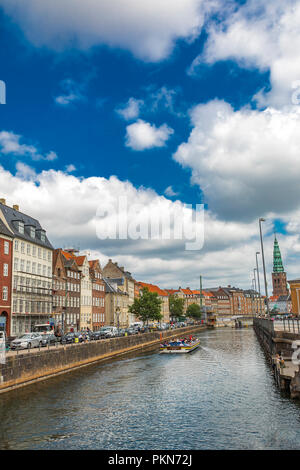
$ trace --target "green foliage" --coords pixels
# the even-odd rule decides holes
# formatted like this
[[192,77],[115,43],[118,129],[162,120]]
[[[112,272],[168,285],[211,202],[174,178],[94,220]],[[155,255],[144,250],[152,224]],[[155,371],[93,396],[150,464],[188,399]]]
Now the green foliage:
[[198,318],[198,319],[201,318],[201,309],[199,305],[194,303],[192,304],[190,304],[187,309],[186,314],[187,317]]
[[150,292],[146,287],[144,287],[139,298],[135,298],[133,304],[129,308],[129,312],[133,314],[140,320],[146,323],[150,320],[155,321],[160,321],[163,316],[161,313],[161,307],[162,301],[159,297],[157,293]]
[[185,315],[183,314],[184,308],[184,300],[183,298],[179,298],[173,295],[172,294],[169,298],[169,306],[170,316],[173,317],[177,318],[177,319]]

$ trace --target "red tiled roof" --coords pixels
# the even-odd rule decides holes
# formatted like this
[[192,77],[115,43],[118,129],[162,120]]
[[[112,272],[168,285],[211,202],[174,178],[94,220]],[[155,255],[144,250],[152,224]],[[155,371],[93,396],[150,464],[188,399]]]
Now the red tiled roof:
[[158,295],[163,296],[168,296],[168,294],[165,290],[161,289],[157,286],[152,284],[141,282],[137,283],[142,287],[146,287],[151,292],[156,292]]

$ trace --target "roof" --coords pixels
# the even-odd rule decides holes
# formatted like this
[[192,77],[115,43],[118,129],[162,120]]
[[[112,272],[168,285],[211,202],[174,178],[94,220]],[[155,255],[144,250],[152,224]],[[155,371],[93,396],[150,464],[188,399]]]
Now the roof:
[[78,266],[82,266],[86,258],[86,255],[78,256],[76,256],[72,253],[66,251],[62,251],[62,253],[67,260],[74,260]]
[[103,280],[105,284],[105,292],[108,293],[114,293],[122,295],[128,295],[125,293],[117,287],[117,288],[114,286],[112,281],[115,279],[103,278]]
[[16,225],[14,223],[15,221],[19,221],[23,222],[25,226],[32,226],[37,230],[44,230],[38,221],[32,217],[27,215],[8,206],[0,203],[0,209],[2,212],[10,229],[16,237],[23,239],[49,249],[53,249],[53,248],[45,233],[45,242],[38,238],[39,237],[32,238],[29,233],[29,230],[25,227],[24,234],[20,233],[17,229]]
[[172,295],[178,292],[180,291],[178,289],[174,290],[176,289],[165,289],[166,292],[170,295]]
[[191,289],[187,288],[185,289],[181,288],[180,290],[186,295],[193,295],[193,291]]
[[145,287],[151,292],[155,292],[160,296],[162,296],[167,297],[168,295],[167,291],[162,289],[155,285],[149,283],[139,282],[139,285],[141,285],[141,287]]
[[0,220],[0,234],[8,236],[13,237],[13,233],[11,233],[7,227],[5,225],[1,219]]

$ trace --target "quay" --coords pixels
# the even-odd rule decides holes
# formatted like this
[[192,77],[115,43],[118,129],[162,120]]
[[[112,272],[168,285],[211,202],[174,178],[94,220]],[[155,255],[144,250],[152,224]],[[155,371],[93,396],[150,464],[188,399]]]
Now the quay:
[[136,335],[106,339],[84,343],[64,345],[60,345],[56,347],[27,350],[23,350],[18,352],[11,352],[6,355],[6,364],[0,364],[0,393],[6,392],[32,383],[50,378],[101,361],[127,354],[131,352],[144,349],[155,348],[162,340],[196,333],[206,329],[204,325],[193,326],[163,331],[158,331],[147,333],[141,333]]
[[[298,356],[296,361],[291,359],[293,355],[300,346],[300,320],[290,319],[283,321],[277,321],[261,318],[255,318],[253,321],[254,330],[267,358],[271,364],[273,369],[276,382],[280,389],[289,393],[292,398],[300,399],[300,371],[298,361],[300,362]],[[284,367],[281,367],[275,357],[279,354],[284,360]]]

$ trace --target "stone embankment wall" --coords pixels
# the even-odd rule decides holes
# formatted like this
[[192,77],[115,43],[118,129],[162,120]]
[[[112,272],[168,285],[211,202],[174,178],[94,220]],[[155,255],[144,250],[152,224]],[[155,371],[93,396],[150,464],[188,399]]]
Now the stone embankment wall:
[[[266,354],[267,359],[271,362],[273,368],[275,379],[280,389],[290,393],[290,397],[300,399],[300,372],[299,365],[294,363],[292,360],[292,356],[295,350],[292,346],[295,341],[300,341],[300,334],[284,331],[274,330],[274,326],[272,321],[265,319],[254,319],[253,326],[259,341]],[[285,367],[281,368],[274,358],[276,354],[281,354],[285,361]]]
[[161,337],[164,339],[196,333],[205,329],[205,326],[195,326],[171,330],[154,332],[122,337],[77,344],[73,344],[46,349],[27,351],[21,351],[17,354],[7,355],[5,364],[0,364],[0,392],[8,391],[28,384],[70,371],[74,369],[88,365],[92,363],[122,355],[133,351],[157,346],[161,341]]
[[273,322],[268,319],[253,319],[253,326],[259,341],[267,356],[268,360],[272,361],[272,359],[277,353],[283,355],[286,359],[290,359],[294,351],[292,347],[293,342],[300,339],[300,335],[298,334],[285,331],[274,331]]

